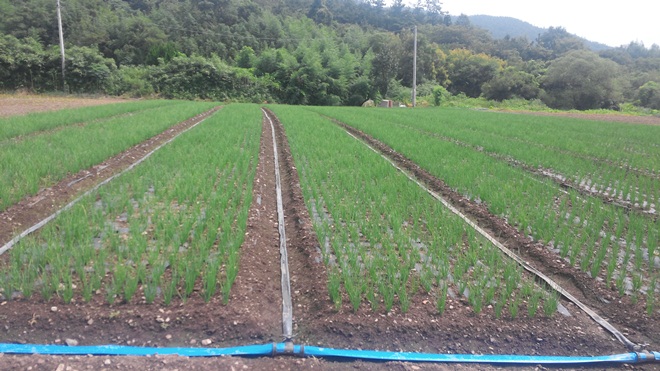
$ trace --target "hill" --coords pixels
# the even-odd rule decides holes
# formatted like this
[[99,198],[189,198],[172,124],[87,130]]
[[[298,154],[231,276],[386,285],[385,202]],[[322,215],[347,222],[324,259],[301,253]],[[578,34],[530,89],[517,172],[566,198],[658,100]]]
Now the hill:
[[[493,38],[498,39],[502,39],[507,36],[514,37],[525,37],[531,41],[536,40],[538,36],[547,31],[547,28],[543,28],[535,26],[527,22],[511,17],[507,17],[483,15],[476,15],[468,17],[472,25],[489,31]],[[588,48],[594,51],[600,51],[612,48],[607,45],[581,38]]]

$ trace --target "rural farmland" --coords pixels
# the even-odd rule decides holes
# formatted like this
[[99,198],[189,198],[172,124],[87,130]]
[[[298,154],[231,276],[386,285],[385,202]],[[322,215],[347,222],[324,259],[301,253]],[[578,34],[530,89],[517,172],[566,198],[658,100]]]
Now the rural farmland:
[[[0,118],[0,252],[0,343],[210,347],[231,347],[295,339],[295,343],[338,348],[437,353],[593,356],[660,348],[660,266],[658,202],[660,195],[660,126],[446,108],[407,110],[212,103],[169,101],[140,101]],[[47,224],[22,233],[51,215]],[[290,280],[280,281],[285,262]],[[287,310],[293,333],[286,334]],[[282,307],[289,295],[291,308]],[[324,367],[340,367],[328,360]]]

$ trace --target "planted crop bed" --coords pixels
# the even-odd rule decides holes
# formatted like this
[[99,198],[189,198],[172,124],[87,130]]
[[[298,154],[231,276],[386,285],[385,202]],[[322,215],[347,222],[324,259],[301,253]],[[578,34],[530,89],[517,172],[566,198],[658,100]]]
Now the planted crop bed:
[[[629,295],[634,303],[643,298],[649,315],[654,313],[660,292],[657,282],[660,274],[660,253],[657,248],[659,220],[652,214],[640,213],[591,195],[581,193],[576,189],[565,189],[560,184],[516,166],[510,166],[510,162],[484,153],[484,146],[497,147],[495,151],[520,161],[535,164],[531,156],[536,156],[549,167],[557,165],[574,172],[618,174],[607,169],[623,167],[618,161],[615,167],[611,158],[602,157],[602,161],[584,161],[589,156],[604,155],[600,150],[593,150],[589,143],[600,143],[603,136],[609,137],[602,142],[609,147],[616,147],[613,137],[619,140],[620,147],[631,148],[636,141],[648,154],[639,158],[636,174],[619,174],[622,182],[628,182],[630,188],[649,190],[644,194],[651,195],[660,187],[660,180],[654,178],[658,151],[656,146],[643,137],[653,137],[658,128],[649,126],[634,127],[623,125],[632,132],[627,135],[617,127],[606,127],[589,138],[588,128],[593,128],[594,123],[578,123],[574,136],[566,124],[561,122],[553,129],[550,122],[529,124],[527,132],[521,129],[523,122],[513,127],[506,120],[490,122],[489,130],[470,128],[470,121],[464,125],[455,117],[449,121],[435,120],[426,111],[419,115],[406,116],[397,111],[387,120],[380,111],[361,115],[351,110],[333,111],[334,117],[367,132],[418,164],[469,199],[486,205],[491,213],[506,220],[523,234],[541,242],[570,264],[615,287],[619,295]],[[519,139],[488,138],[488,130],[504,132],[511,137],[534,137],[534,144],[552,141],[551,130],[559,131],[556,147],[569,147],[572,140],[575,151],[582,148],[583,155],[575,158],[542,146],[535,152],[533,146],[521,145]],[[627,164],[636,156],[625,156],[619,152]],[[460,145],[470,139],[475,145]],[[616,151],[612,150],[607,156],[616,156]],[[470,120],[472,113],[465,113],[466,119]],[[470,132],[476,133],[471,136],[459,133]]]
[[153,100],[111,104],[103,106],[98,106],[74,109],[68,109],[54,112],[42,113],[33,113],[26,115],[16,116],[12,116],[0,119],[0,144],[5,144],[10,139],[15,138],[17,141],[19,137],[27,134],[50,130],[69,125],[82,125],[91,123],[95,121],[106,120],[110,119],[118,115],[131,113],[153,108],[174,104],[176,102],[168,101]]
[[0,162],[0,211],[28,195],[36,193],[40,189],[52,185],[67,175],[89,167],[134,145],[143,141],[188,118],[212,108],[212,104],[188,102],[172,104],[164,106],[145,109],[128,116],[120,115],[103,120],[92,121],[85,125],[70,125],[80,121],[76,118],[55,132],[21,138],[11,139],[16,127],[29,127],[31,122],[35,122],[31,131],[44,126],[36,121],[25,123],[8,121],[3,123],[10,138],[1,143]]
[[[418,128],[430,111],[405,115],[395,111],[388,119],[388,114],[378,110],[369,111],[345,109],[329,110],[315,107],[314,111],[320,112],[360,129],[383,142],[381,151],[404,158],[410,172],[422,173],[428,183],[439,184],[439,189],[449,190],[455,203],[468,205],[473,216],[517,249],[522,248],[526,259],[533,259],[545,271],[576,291],[606,316],[624,325],[633,327],[657,341],[657,330],[647,329],[658,315],[657,305],[658,293],[656,282],[658,277],[657,219],[604,201],[598,197],[583,194],[571,189],[566,190],[555,182],[529,173],[523,167],[511,166],[511,162],[484,153],[483,148],[474,148],[446,135],[421,134]],[[460,126],[456,121],[443,125],[439,118],[434,130],[441,131],[445,125]],[[584,272],[567,272],[566,268],[580,269]],[[465,112],[465,120],[473,113]],[[644,127],[652,131],[656,127]]]
[[[448,352],[470,352],[477,348],[486,353],[494,351],[493,345],[514,352],[534,353],[538,352],[563,353],[579,352],[580,347],[589,344],[600,348],[614,346],[597,326],[572,305],[564,302],[561,314],[557,313],[558,299],[552,291],[538,285],[514,263],[506,258],[486,240],[392,167],[388,162],[327,118],[301,108],[273,106],[273,110],[283,123],[300,176],[302,190],[319,242],[318,248],[328,271],[328,293],[333,303],[325,307],[322,316],[301,324],[304,328],[300,337],[311,342],[338,344],[375,344],[387,348]],[[572,315],[566,318],[565,305]],[[531,339],[529,334],[544,334]],[[379,334],[389,334],[386,341]]]
[[159,152],[136,170],[125,174],[119,182],[114,182],[89,196],[41,230],[38,234],[24,239],[12,249],[4,267],[2,281],[3,293],[17,293],[26,298],[37,295],[48,302],[55,294],[68,304],[75,296],[82,295],[83,301],[90,301],[95,293],[101,291],[110,305],[117,299],[130,302],[141,285],[146,303],[153,303],[160,289],[163,302],[168,305],[175,294],[185,300],[190,296],[198,279],[202,280],[203,296],[207,302],[220,287],[226,302],[237,271],[238,249],[242,241],[255,163],[254,155],[258,141],[258,132],[254,124],[252,130],[244,130],[237,120],[217,131],[219,117],[232,115],[233,107]]
[[533,318],[539,311],[550,317],[557,309],[557,297],[535,286],[533,282],[523,275],[515,263],[504,258],[498,250],[466,224],[376,154],[357,141],[342,133],[339,128],[327,125],[327,120],[312,113],[302,113],[295,109],[284,110],[278,107],[277,112],[290,133],[289,138],[303,177],[302,184],[306,200],[313,215],[316,232],[321,242],[324,262],[331,268],[328,287],[330,295],[337,308],[342,308],[342,286],[354,311],[366,302],[376,313],[382,308],[389,313],[395,305],[403,314],[410,308],[410,296],[420,292],[432,299],[440,315],[445,311],[447,297],[466,296],[476,315],[493,301],[495,317],[501,317],[504,313],[513,318],[519,317],[522,308]]
[[[634,341],[657,347],[656,270],[653,265],[658,224],[651,214],[603,201],[598,195],[581,192],[531,170],[535,166],[573,174],[593,174],[616,162],[616,156],[595,151],[579,149],[564,142],[589,138],[587,131],[556,143],[543,136],[521,135],[526,126],[504,129],[478,125],[471,112],[453,112],[447,124],[434,123],[434,111],[363,110],[274,106],[262,113],[256,105],[229,105],[160,149],[138,166],[99,188],[0,257],[0,323],[0,342],[71,343],[171,346],[230,346],[281,341],[283,294],[280,287],[280,257],[274,156],[278,155],[293,312],[293,334],[296,344],[441,353],[588,355],[625,352],[625,347],[573,304],[524,269],[473,228],[475,223],[602,315]],[[118,120],[118,125],[143,111],[130,114],[109,114],[79,126],[75,120],[18,137],[17,143]],[[539,143],[533,156],[505,146],[484,148],[495,138],[511,143]],[[655,174],[655,165],[633,155],[624,161],[635,166],[634,174]],[[421,187],[425,186],[440,194],[473,221],[467,223]],[[579,166],[553,169],[554,160],[561,163],[578,152]],[[462,120],[475,120],[468,129],[443,126]],[[596,170],[589,172],[581,167],[598,156]],[[321,366],[341,368],[345,365],[326,362]],[[126,132],[136,130],[135,124],[123,126]],[[545,160],[555,152],[559,159]]]

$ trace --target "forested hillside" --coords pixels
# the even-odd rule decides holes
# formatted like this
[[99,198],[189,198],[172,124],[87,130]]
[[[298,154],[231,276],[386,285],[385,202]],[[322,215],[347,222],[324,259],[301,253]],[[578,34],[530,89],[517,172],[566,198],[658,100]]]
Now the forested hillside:
[[[547,31],[547,29],[537,27],[527,22],[511,17],[503,17],[484,15],[473,15],[468,17],[472,24],[478,27],[488,30],[493,37],[497,39],[501,39],[507,37],[515,37],[524,36],[531,40],[536,40],[539,35]],[[598,52],[611,47],[601,43],[582,39],[588,49]]]
[[453,18],[445,15],[438,0],[420,0],[415,7],[405,6],[402,0],[396,0],[390,8],[379,0],[61,0],[66,56],[66,87],[62,82],[55,0],[0,0],[0,90],[26,90],[40,92],[66,89],[75,93],[103,93],[113,95],[142,96],[157,95],[169,98],[262,101],[315,105],[358,105],[368,99],[390,98],[409,101],[412,83],[413,27],[418,26],[418,90],[421,95],[435,96],[437,103],[449,94],[498,100],[517,98],[540,101],[554,108],[571,109],[611,108],[628,103],[660,110],[660,45],[648,47],[635,43],[595,53],[586,48],[583,42],[560,27],[551,28],[533,40],[523,37],[492,38],[487,31],[473,26],[467,16]]

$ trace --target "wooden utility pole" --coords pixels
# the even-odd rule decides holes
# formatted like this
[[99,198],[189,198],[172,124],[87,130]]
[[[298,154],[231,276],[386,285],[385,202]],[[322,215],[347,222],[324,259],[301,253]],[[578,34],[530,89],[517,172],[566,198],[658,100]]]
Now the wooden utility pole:
[[66,92],[65,67],[65,54],[64,43],[62,23],[61,15],[61,11],[60,0],[57,0],[57,13],[58,25],[59,37],[61,56],[61,60],[62,86],[64,91]]
[[413,61],[413,65],[412,96],[412,107],[416,107],[416,74],[417,52],[417,26],[415,26],[414,29],[414,44]]

